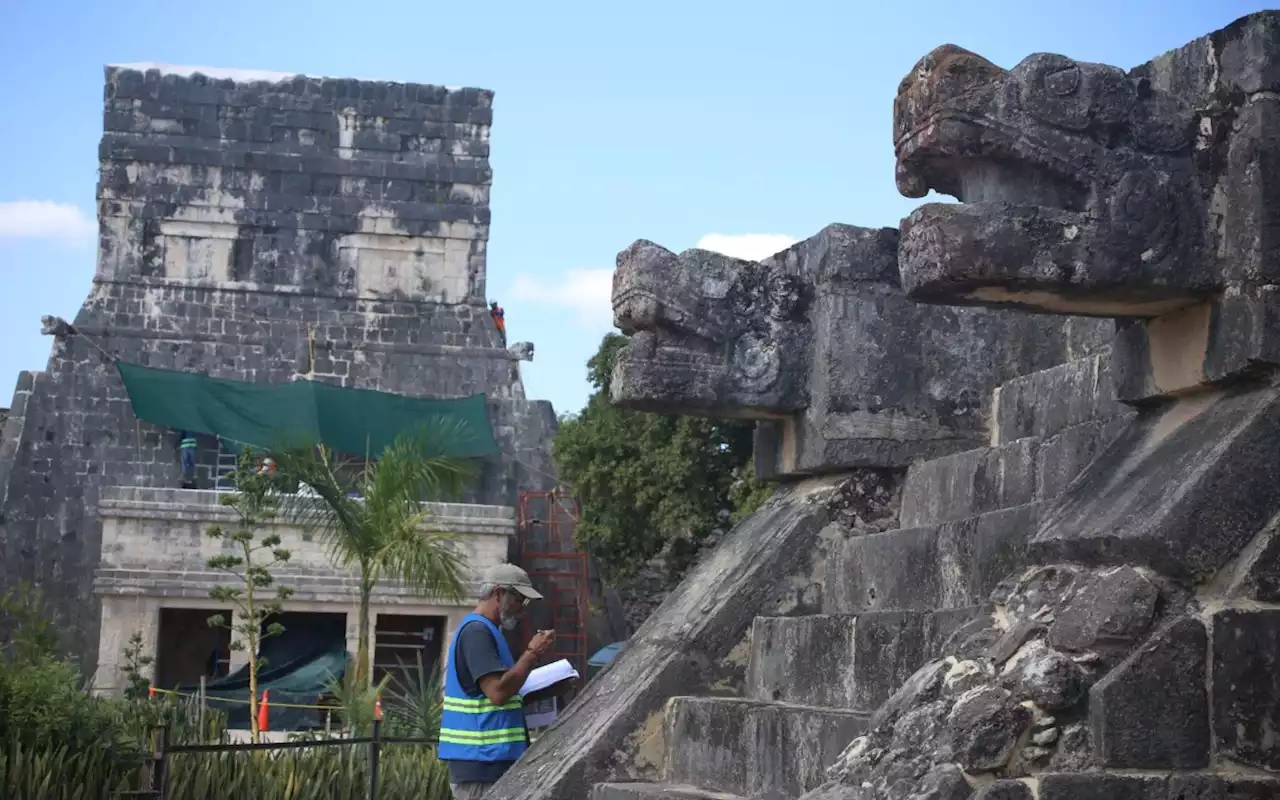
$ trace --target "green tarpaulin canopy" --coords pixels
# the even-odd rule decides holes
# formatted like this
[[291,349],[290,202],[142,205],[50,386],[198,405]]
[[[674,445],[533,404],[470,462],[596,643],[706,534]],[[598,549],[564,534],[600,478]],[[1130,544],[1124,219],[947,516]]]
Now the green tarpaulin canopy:
[[484,394],[449,400],[421,399],[368,390],[344,388],[312,381],[269,384],[216,379],[193,373],[160,369],[118,362],[117,366],[128,393],[135,414],[140,420],[174,429],[215,435],[244,444],[265,447],[318,443],[352,455],[378,454],[400,434],[426,424],[446,431],[440,446],[452,457],[473,457],[497,454],[499,450],[489,422]]

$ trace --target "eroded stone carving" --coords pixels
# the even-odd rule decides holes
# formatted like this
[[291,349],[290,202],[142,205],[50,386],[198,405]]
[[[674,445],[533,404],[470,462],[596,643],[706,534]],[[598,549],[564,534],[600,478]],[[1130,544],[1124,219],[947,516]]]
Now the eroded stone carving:
[[1273,169],[1280,99],[1275,96],[1278,16],[1261,13],[1129,71],[1052,54],[1033,54],[1008,71],[967,50],[946,44],[923,58],[901,84],[893,109],[898,189],[907,196],[922,197],[930,189],[959,198],[960,205],[929,204],[918,209],[903,223],[902,269],[905,289],[916,299],[954,304],[1010,305],[1041,311],[1121,317],[1152,317],[1195,303],[1230,286],[1276,283],[1275,234],[1267,225],[1280,212]]
[[1002,380],[1057,364],[1103,346],[1111,334],[1110,322],[1075,319],[1076,324],[1026,315],[922,305],[909,300],[898,287],[898,231],[833,224],[809,239],[758,263],[696,249],[676,254],[649,241],[639,240],[619,255],[614,280],[614,323],[631,337],[619,358],[612,381],[614,403],[643,410],[760,420],[756,441],[757,472],[763,477],[861,467],[904,466],[914,458],[938,456],[984,443],[991,388]]
[[925,665],[886,702],[829,773],[831,784],[812,796],[872,799],[929,796],[941,773],[959,766],[971,783],[1023,794],[1012,781],[1028,779],[1042,800],[1073,798],[1280,797],[1280,780],[1258,773],[1246,777],[1237,766],[1280,773],[1267,741],[1280,709],[1280,684],[1267,675],[1280,654],[1280,612],[1233,593],[1262,591],[1255,566],[1271,549],[1279,497],[1253,460],[1280,445],[1270,300],[1276,261],[1257,257],[1273,248],[1272,158],[1280,56],[1280,13],[1258,13],[1129,72],[1042,53],[1007,71],[954,46],[935,49],[903,82],[894,111],[900,190],[914,197],[933,189],[959,197],[962,205],[921,207],[904,223],[900,262],[907,291],[920,300],[1147,319],[1124,327],[1115,345],[1118,394],[1145,408],[1042,515],[1030,548],[1033,563],[995,591],[984,614],[952,635],[945,657]]

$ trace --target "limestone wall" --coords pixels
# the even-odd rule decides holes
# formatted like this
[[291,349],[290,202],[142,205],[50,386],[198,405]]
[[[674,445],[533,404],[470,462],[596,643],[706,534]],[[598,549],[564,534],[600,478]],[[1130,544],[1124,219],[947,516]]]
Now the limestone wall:
[[[207,597],[207,587],[225,581],[225,575],[206,568],[209,557],[235,551],[229,543],[208,537],[208,530],[215,524],[232,527],[237,519],[233,510],[220,504],[219,492],[173,489],[105,489],[98,507],[103,526],[101,557],[94,583],[98,594],[142,593],[163,596]],[[455,535],[455,545],[466,566],[466,580],[475,587],[483,570],[506,559],[509,541],[515,532],[515,509],[508,507],[436,503],[426,504],[432,516],[425,528]],[[335,566],[319,533],[305,530],[285,517],[262,529],[281,536],[281,546],[292,553],[289,562],[275,571],[279,580],[296,589],[299,600],[342,601],[354,598],[356,573]],[[382,602],[414,601],[414,594],[397,585],[384,582],[375,592]]]
[[[492,92],[473,89],[253,74],[250,81],[208,77],[187,70],[107,68],[99,198],[100,235],[98,271],[70,334],[55,338],[46,370],[21,375],[0,445],[0,590],[20,579],[41,583],[72,645],[91,666],[99,640],[92,582],[102,542],[98,508],[105,487],[177,487],[181,473],[171,432],[137,422],[114,366],[114,359],[238,380],[277,382],[304,379],[425,397],[455,397],[485,391],[502,455],[490,459],[463,501],[512,506],[518,489],[550,489],[548,445],[555,419],[549,405],[525,399],[516,354],[508,352],[485,309],[485,244],[488,233],[488,142]],[[202,479],[206,481],[216,445],[202,440]]]

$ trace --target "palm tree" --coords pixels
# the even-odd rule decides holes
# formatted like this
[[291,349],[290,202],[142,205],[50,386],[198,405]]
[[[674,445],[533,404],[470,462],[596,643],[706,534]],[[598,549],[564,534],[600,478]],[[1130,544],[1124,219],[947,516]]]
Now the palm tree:
[[455,496],[475,473],[474,462],[447,455],[460,430],[447,422],[435,422],[397,437],[375,460],[340,460],[324,445],[283,451],[276,459],[280,480],[299,483],[299,500],[292,505],[292,517],[307,530],[319,531],[335,564],[358,572],[359,619],[355,673],[357,683],[368,680],[371,594],[382,578],[397,579],[418,592],[451,600],[462,599],[463,558],[453,545],[454,536],[428,528],[430,513],[421,503]]

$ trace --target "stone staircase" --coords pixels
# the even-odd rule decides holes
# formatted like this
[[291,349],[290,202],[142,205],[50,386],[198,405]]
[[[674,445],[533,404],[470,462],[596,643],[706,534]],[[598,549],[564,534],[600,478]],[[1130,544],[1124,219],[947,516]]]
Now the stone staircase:
[[852,739],[864,732],[873,711],[926,661],[941,655],[950,634],[973,616],[999,582],[1021,565],[1041,512],[1121,429],[1133,412],[1113,400],[1108,351],[1009,381],[994,391],[990,446],[913,464],[906,475],[897,530],[846,538],[828,554],[821,615],[756,618],[752,630],[745,698],[675,697],[669,701],[665,718],[664,784],[620,783],[597,784],[592,791],[593,800],[640,800],[644,798],[795,798],[824,782],[824,772]]

